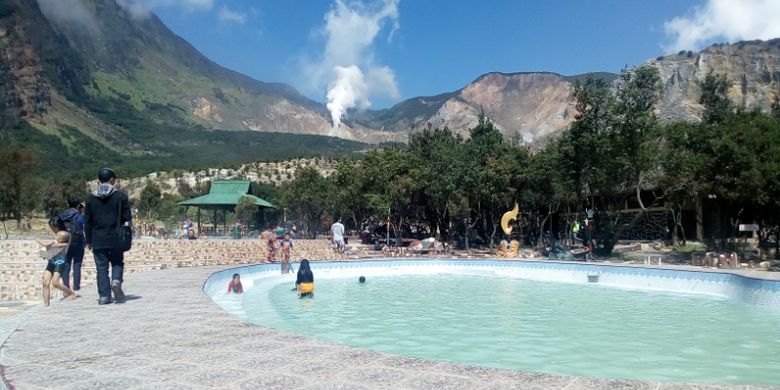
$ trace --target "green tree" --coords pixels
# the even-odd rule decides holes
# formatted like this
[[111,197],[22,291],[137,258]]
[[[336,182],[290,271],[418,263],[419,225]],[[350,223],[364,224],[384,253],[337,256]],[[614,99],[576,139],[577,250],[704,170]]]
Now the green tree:
[[144,217],[148,219],[155,219],[160,217],[159,213],[162,199],[161,191],[159,185],[154,182],[149,181],[143,189],[142,189],[139,200],[136,206]]
[[252,226],[256,225],[257,216],[259,209],[255,202],[253,198],[248,196],[242,196],[237,204],[235,208],[235,218],[238,219],[248,226]]
[[[525,232],[527,236],[543,238],[545,230],[552,232],[552,216],[562,210],[562,205],[576,200],[571,191],[565,187],[561,168],[564,162],[559,153],[559,145],[552,142],[536,153],[531,154],[523,173],[524,178],[522,187],[519,188],[519,196],[523,206],[523,212],[527,214],[529,218],[525,225],[529,228],[534,227],[536,231]],[[544,243],[541,238],[536,241],[538,247],[542,247]],[[521,229],[525,226],[521,225]]]
[[[609,153],[609,132],[614,121],[613,108],[614,98],[610,92],[609,87],[603,80],[588,76],[584,83],[575,82],[573,96],[575,103],[575,120],[568,131],[564,132],[561,136],[560,141],[556,143],[561,163],[560,167],[567,190],[576,197],[575,209],[579,210],[584,209],[584,202],[592,203],[595,189],[603,187],[610,179],[608,164],[610,160]],[[554,152],[548,148],[547,153]]]
[[704,107],[703,117],[702,119],[704,123],[716,124],[724,122],[734,111],[733,105],[728,97],[728,92],[729,84],[725,75],[714,75],[711,71],[701,83],[701,96],[699,101]]
[[413,204],[412,199],[416,186],[415,179],[411,176],[412,164],[408,151],[392,146],[388,146],[382,149],[368,152],[362,162],[365,180],[365,187],[367,191],[366,203],[372,220],[377,223],[385,223],[389,218],[392,223],[392,228],[398,237],[402,236],[399,229],[407,222],[416,218],[417,214],[417,207]]
[[[601,209],[603,214],[597,226],[600,244],[609,253],[625,231],[633,227],[645,213],[648,206],[642,196],[642,189],[654,188],[658,180],[659,134],[658,120],[654,111],[661,89],[661,81],[657,68],[644,65],[630,70],[624,70],[618,79],[613,108],[613,123],[609,132],[606,176],[610,178],[600,189]],[[617,215],[633,192],[633,200],[639,205],[639,210],[628,223],[617,224],[619,220]],[[663,195],[650,199],[654,202],[661,201]]]
[[17,222],[17,226],[21,229],[21,222],[24,209],[25,199],[30,199],[32,192],[29,185],[36,169],[39,165],[39,159],[33,151],[20,146],[10,146],[0,150],[0,204],[3,208],[3,213],[10,213]]
[[505,141],[501,133],[485,115],[481,112],[476,126],[470,130],[470,137],[464,144],[462,188],[468,192],[468,202],[473,210],[471,219],[478,234],[483,241],[491,245],[496,241],[496,235],[498,231],[498,222],[502,214],[511,207],[517,197],[517,190],[511,186],[517,182],[516,177],[519,173],[516,160],[517,154],[513,153],[511,145]]
[[334,213],[344,216],[345,222],[351,222],[355,228],[361,228],[360,224],[365,220],[370,212],[365,191],[369,190],[365,186],[365,178],[361,164],[350,157],[344,157],[337,162],[335,172],[329,179],[332,184],[333,194],[333,209]]
[[436,130],[426,129],[410,137],[409,150],[410,157],[413,162],[410,174],[416,187],[414,199],[418,205],[422,207],[423,214],[432,233],[441,233],[442,237],[436,238],[449,240],[450,210],[454,200],[462,193],[463,188],[459,186],[463,160],[462,155],[462,139],[445,128]]
[[295,179],[285,184],[281,189],[281,200],[282,206],[287,208],[290,216],[295,216],[301,223],[303,231],[314,237],[318,231],[322,230],[322,218],[329,206],[328,198],[330,190],[328,181],[315,168],[307,167],[298,171]]

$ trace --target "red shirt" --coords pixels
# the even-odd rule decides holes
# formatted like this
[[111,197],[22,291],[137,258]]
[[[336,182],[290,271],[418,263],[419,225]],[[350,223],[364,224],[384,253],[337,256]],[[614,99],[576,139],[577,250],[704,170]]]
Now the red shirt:
[[227,288],[227,293],[232,293],[230,292],[237,293],[243,293],[243,288],[241,283],[239,280],[236,284],[232,279]]

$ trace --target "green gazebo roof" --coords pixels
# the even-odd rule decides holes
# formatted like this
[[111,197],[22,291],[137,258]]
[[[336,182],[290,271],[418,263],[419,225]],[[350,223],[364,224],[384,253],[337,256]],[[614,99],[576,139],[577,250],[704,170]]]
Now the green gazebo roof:
[[212,181],[210,192],[206,195],[179,202],[178,205],[187,206],[195,206],[201,208],[219,208],[219,209],[235,207],[241,198],[245,196],[249,197],[254,200],[255,204],[261,207],[272,208],[278,207],[261,198],[248,194],[250,187],[250,181],[242,180],[226,180],[224,181]]

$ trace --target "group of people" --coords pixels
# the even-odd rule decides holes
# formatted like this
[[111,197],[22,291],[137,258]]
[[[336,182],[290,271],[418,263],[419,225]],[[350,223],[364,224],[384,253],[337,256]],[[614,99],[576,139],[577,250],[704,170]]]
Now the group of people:
[[[300,264],[296,277],[295,287],[293,289],[300,298],[313,297],[314,291],[314,277],[308,259],[303,259]],[[234,273],[227,287],[226,294],[241,294],[244,292],[239,273]],[[360,284],[364,284],[366,280],[365,276],[360,276],[358,280]]]
[[[124,264],[124,253],[120,244],[120,227],[132,222],[132,213],[127,195],[116,189],[117,175],[111,168],[102,168],[98,173],[98,186],[85,203],[76,197],[68,198],[68,209],[50,219],[49,226],[55,238],[50,242],[37,241],[46,251],[47,264],[43,279],[43,295],[45,307],[49,305],[51,297],[51,288],[53,287],[63,292],[67,298],[77,299],[81,281],[81,267],[83,260],[85,247],[92,251],[96,267],[98,298],[98,304],[102,305],[114,302],[124,302],[126,297],[122,288]],[[71,269],[73,283],[71,288]]]
[[266,261],[273,263],[281,259],[282,271],[285,274],[290,272],[290,261],[294,245],[294,240],[297,233],[297,229],[294,224],[290,230],[279,227],[272,229],[269,227],[260,234],[260,239],[266,242],[267,246],[267,250]]
[[[96,267],[98,304],[103,305],[115,302],[124,302],[126,298],[123,288],[124,252],[121,242],[121,227],[132,223],[132,214],[128,196],[115,188],[118,178],[116,172],[109,168],[102,168],[98,173],[98,186],[84,203],[77,197],[68,198],[68,209],[50,219],[49,224],[54,239],[49,242],[37,241],[44,248],[47,264],[43,279],[43,296],[46,307],[50,304],[52,287],[62,291],[66,298],[76,299],[81,286],[81,269],[86,247],[92,251]],[[282,273],[290,273],[290,261],[298,228],[294,225],[289,229],[278,228],[273,230],[269,227],[260,236],[268,245],[267,261],[274,262],[281,259]],[[311,296],[314,290],[313,277],[308,260],[303,259],[297,272],[296,289],[300,296]],[[339,217],[330,229],[333,247],[339,257],[344,256],[346,243],[344,226]],[[236,274],[228,287],[229,292],[242,294],[243,290],[240,280],[240,275]],[[196,239],[190,219],[181,224],[189,239]]]

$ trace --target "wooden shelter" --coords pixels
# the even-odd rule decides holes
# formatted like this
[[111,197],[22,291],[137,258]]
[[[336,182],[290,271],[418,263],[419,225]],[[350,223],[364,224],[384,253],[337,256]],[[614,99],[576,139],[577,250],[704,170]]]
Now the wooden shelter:
[[[223,216],[226,216],[227,211],[233,212],[241,197],[250,197],[259,208],[276,208],[278,207],[265,200],[249,193],[251,182],[246,180],[226,180],[220,181],[216,180],[212,181],[210,190],[208,194],[177,203],[182,206],[190,206],[197,207],[198,211],[197,217],[198,227],[198,235],[201,235],[201,209],[214,210],[214,232],[217,233],[217,214],[219,210],[223,210]],[[226,218],[223,218],[224,226],[224,232],[227,232],[227,225]]]

